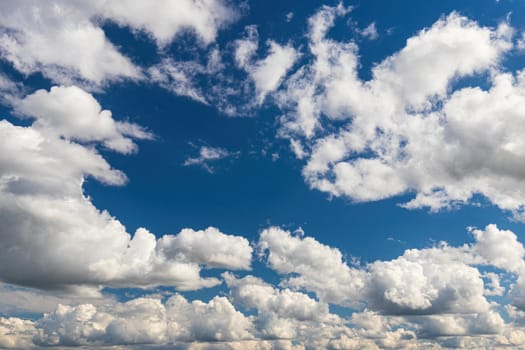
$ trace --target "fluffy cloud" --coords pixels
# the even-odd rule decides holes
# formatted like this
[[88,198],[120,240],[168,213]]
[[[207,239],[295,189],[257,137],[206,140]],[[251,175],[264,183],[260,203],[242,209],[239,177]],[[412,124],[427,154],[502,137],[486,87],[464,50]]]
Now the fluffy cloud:
[[230,289],[232,299],[237,303],[248,309],[255,309],[260,313],[272,313],[282,318],[289,318],[301,321],[337,321],[337,317],[330,315],[329,311],[328,304],[319,302],[304,293],[293,291],[287,288],[280,290],[265,282],[261,279],[253,276],[247,276],[241,279],[237,279],[230,272],[223,275],[227,285]]
[[33,344],[32,339],[36,332],[35,325],[33,321],[16,318],[13,317],[7,318],[0,317],[0,346],[4,348],[31,348]]
[[55,81],[62,83],[68,83],[82,81],[89,85],[99,85],[107,81],[125,78],[132,79],[141,79],[141,69],[137,67],[108,40],[101,26],[103,21],[112,21],[136,31],[144,31],[153,37],[160,46],[166,45],[176,37],[179,32],[190,30],[204,43],[208,44],[214,40],[219,29],[237,18],[238,12],[221,0],[207,0],[203,1],[189,0],[175,1],[165,0],[146,5],[126,0],[112,1],[98,0],[90,2],[54,0],[51,5],[32,0],[14,1],[3,1],[0,7],[0,26],[2,30],[0,38],[0,52],[3,58],[12,63],[14,67],[23,73],[28,74],[39,71]]
[[26,74],[39,71],[56,81],[66,83],[76,80],[85,80],[94,84],[100,84],[104,81],[119,78],[128,78],[135,79],[140,76],[140,71],[130,60],[119,53],[115,46],[109,42],[101,28],[89,18],[97,12],[90,6],[75,6],[64,1],[56,1],[52,4],[44,5],[37,1],[29,0],[25,1],[3,1],[1,7],[0,24],[3,29],[0,39],[0,51],[4,59],[10,61],[16,69]]
[[121,185],[127,180],[124,174],[112,168],[98,152],[96,144],[125,153],[135,150],[136,146],[131,139],[152,137],[138,125],[114,120],[110,112],[103,110],[91,95],[76,87],[54,87],[49,92],[41,90],[13,103],[19,113],[34,119],[33,125],[25,127],[16,126],[5,120],[0,121],[0,217],[4,224],[0,230],[0,278],[6,282],[39,287],[62,287],[107,284],[145,287],[160,284],[176,286],[182,290],[210,287],[219,283],[217,278],[200,278],[201,267],[237,269],[249,269],[252,249],[245,238],[226,235],[212,227],[202,231],[184,230],[178,235],[167,235],[159,239],[144,229],[139,229],[132,237],[118,220],[105,211],[99,211],[81,191],[84,178],[90,176],[106,184]]
[[290,45],[282,46],[272,40],[268,41],[268,54],[264,59],[254,60],[259,43],[259,39],[257,30],[255,26],[250,26],[246,28],[246,37],[236,41],[235,58],[237,65],[248,73],[255,86],[255,92],[258,104],[262,104],[267,94],[276,90],[281,83],[282,79],[298,58],[298,52]]
[[342,254],[338,249],[329,247],[320,243],[311,237],[304,238],[293,236],[288,232],[275,227],[261,231],[258,247],[260,254],[267,254],[267,264],[273,269],[282,274],[297,274],[285,280],[284,284],[291,287],[304,288],[315,292],[322,301],[344,303],[354,299],[357,292],[364,287],[364,272],[351,268],[344,262]]
[[[7,334],[4,347],[41,345],[46,346],[65,346],[80,345],[93,346],[145,344],[170,345],[183,348],[194,341],[193,346],[200,349],[222,348],[233,349],[249,346],[256,348],[291,348],[290,338],[300,348],[357,349],[444,348],[453,347],[476,348],[523,345],[522,336],[525,316],[518,303],[506,306],[487,299],[485,280],[487,274],[481,273],[481,268],[488,266],[507,273],[507,277],[518,275],[514,261],[520,261],[522,247],[514,233],[490,225],[483,229],[472,229],[474,242],[454,248],[443,243],[430,248],[406,250],[404,254],[390,261],[376,261],[363,266],[347,266],[339,250],[326,246],[309,237],[295,236],[276,227],[261,232],[258,248],[270,267],[282,275],[281,286],[277,287],[255,276],[236,277],[228,272],[222,275],[229,290],[227,297],[217,296],[207,302],[198,300],[190,301],[177,293],[164,302],[152,297],[143,297],[123,303],[104,298],[97,304],[87,304],[61,305],[35,322],[14,318],[0,319],[0,330]],[[156,246],[171,246],[171,255],[181,256],[192,250],[193,261],[206,260],[210,266],[233,268],[238,267],[224,262],[224,253],[208,250],[211,245],[199,244],[206,232],[195,235],[187,230],[178,236],[159,240]],[[487,243],[498,239],[509,251],[510,260],[501,260],[487,248]],[[330,312],[328,303],[361,308],[355,311],[346,319]],[[220,243],[225,237],[217,234],[214,246],[221,247],[229,245]],[[138,262],[123,263],[131,270],[137,270]],[[255,311],[250,317],[238,310]],[[509,322],[503,316],[503,307],[508,315]],[[316,293],[316,298],[304,291]]]
[[[337,18],[349,12],[340,5],[336,7],[324,7],[309,20],[309,55],[313,61],[301,67],[287,80],[280,92],[280,106],[283,111],[281,135],[291,138],[294,149],[308,150],[303,175],[311,187],[338,196],[345,196],[357,201],[374,201],[410,192],[415,192],[415,198],[404,205],[408,208],[428,207],[433,210],[468,202],[476,194],[481,194],[494,204],[519,216],[525,200],[516,188],[522,188],[523,154],[519,136],[522,132],[523,72],[507,73],[499,71],[498,63],[511,47],[512,29],[504,22],[496,28],[483,27],[456,13],[450,14],[408,39],[404,48],[372,68],[372,79],[365,81],[358,78],[358,46],[353,42],[338,42],[325,37]],[[490,88],[473,87],[455,88],[457,80],[473,76],[488,80]],[[304,152],[298,152],[299,159],[305,157]]]
[[137,139],[151,139],[153,136],[138,125],[114,120],[110,111],[101,109],[100,105],[92,95],[77,87],[73,86],[66,87],[62,86],[56,86],[51,88],[49,92],[45,90],[40,90],[14,103],[16,112],[22,115],[35,119],[32,128],[46,134],[54,134],[70,140],[75,140],[83,142],[100,142],[106,147],[112,150],[124,153],[129,153],[137,149],[130,137]]
[[149,5],[131,0],[120,0],[118,1],[104,1],[99,10],[99,14],[124,26],[129,26],[134,29],[143,30],[153,36],[159,45],[164,45],[173,40],[176,35],[185,30],[193,31],[204,43],[208,44],[215,40],[218,30],[237,19],[239,13],[224,0],[162,0]]
[[215,278],[201,278],[200,273],[202,267],[238,270],[250,268],[252,248],[244,237],[227,235],[212,227],[202,231],[196,231],[186,228],[176,235],[165,235],[157,240],[154,235],[143,229],[137,230],[131,240],[127,242],[126,249],[98,259],[89,264],[89,276],[100,283],[127,286],[141,286],[170,285],[175,286],[180,290],[193,290],[217,285],[221,282]]
[[[477,267],[482,266],[492,266],[521,277],[522,271],[520,267],[523,263],[522,246],[513,232],[498,229],[495,225],[489,225],[483,230],[473,229],[474,243],[460,247],[451,247],[443,243],[433,248],[406,250],[403,255],[393,260],[372,262],[363,267],[352,267],[347,265],[339,250],[322,244],[310,237],[299,237],[277,228],[270,228],[261,233],[258,247],[261,253],[266,255],[268,266],[287,277],[281,282],[285,285],[314,292],[322,301],[350,306],[365,305],[372,310],[389,315],[428,315],[454,313],[468,314],[477,313],[487,314],[491,309],[490,303],[486,298],[484,276]],[[519,284],[514,287],[515,293],[520,291]],[[503,256],[496,252],[509,252]],[[491,245],[488,241],[497,242]]]
[[[360,267],[351,267],[345,263],[339,250],[324,245],[309,237],[293,236],[288,232],[273,227],[261,232],[259,248],[266,258],[267,264],[284,277],[280,284],[315,293],[319,300],[341,305],[366,307],[365,311],[353,315],[351,319],[353,335],[345,333],[329,343],[334,349],[344,345],[350,348],[362,348],[367,340],[375,339],[370,348],[399,348],[401,343],[411,344],[416,338],[418,346],[423,346],[421,339],[442,339],[437,343],[430,341],[436,347],[441,341],[445,347],[451,344],[468,348],[474,344],[491,347],[500,344],[516,344],[516,335],[522,332],[521,325],[505,323],[499,305],[487,299],[487,295],[501,295],[506,289],[501,286],[497,273],[481,273],[481,269],[487,266],[505,271],[507,278],[519,277],[508,294],[516,306],[511,308],[513,316],[519,320],[523,303],[523,247],[513,232],[499,229],[496,225],[489,225],[484,229],[471,229],[475,242],[458,247],[451,247],[443,242],[431,248],[406,250],[399,258],[388,261],[375,261]],[[265,310],[267,302],[264,298],[257,298],[259,290],[266,290],[265,296],[275,295],[275,291],[252,277],[238,280],[231,286],[233,298]],[[286,308],[280,307],[282,313]]]
[[22,320],[8,319],[4,321],[14,329],[14,334],[23,330],[23,334],[33,332],[35,345],[50,346],[108,345],[154,344],[215,341],[220,342],[233,341],[253,338],[250,336],[251,321],[236,310],[226,298],[216,297],[207,303],[197,300],[190,302],[180,295],[175,295],[163,303],[159,299],[147,298],[137,298],[124,303],[107,304],[97,307],[91,304],[85,304],[74,306],[59,305],[55,311],[45,314],[36,324],[28,323],[21,325]]
[[190,342],[195,340],[206,341],[230,341],[253,338],[250,333],[251,321],[238,311],[234,307],[225,297],[216,297],[207,303],[198,301],[188,302],[183,296],[178,295],[171,298],[167,301],[167,307],[169,315],[169,328],[171,338],[175,341],[186,341]]

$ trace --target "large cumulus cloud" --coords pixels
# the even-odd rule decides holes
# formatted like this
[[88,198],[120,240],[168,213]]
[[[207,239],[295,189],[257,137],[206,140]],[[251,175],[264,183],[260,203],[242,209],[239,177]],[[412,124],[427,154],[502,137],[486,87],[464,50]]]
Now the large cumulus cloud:
[[83,193],[82,186],[86,177],[92,177],[109,185],[123,185],[127,180],[123,173],[112,168],[96,149],[98,145],[123,153],[135,151],[137,147],[133,139],[152,138],[151,134],[136,124],[114,120],[110,111],[104,110],[90,94],[79,88],[60,86],[47,91],[40,90],[22,99],[13,101],[15,110],[25,118],[31,118],[34,122],[29,126],[17,126],[6,120],[0,121],[0,217],[3,223],[0,233],[0,278],[6,282],[50,288],[104,284],[146,286],[165,284],[186,290],[212,286],[220,283],[217,278],[200,278],[200,267],[236,269],[249,269],[252,249],[245,238],[227,235],[214,228],[198,231],[187,229],[176,235],[166,235],[159,239],[145,229],[140,229],[132,236],[119,221],[107,212],[98,210]]
[[[350,10],[341,5],[334,7],[324,7],[309,20],[308,45],[310,59],[286,80],[280,92],[280,107],[283,112],[281,134],[290,140],[298,158],[307,158],[302,174],[310,187],[338,196],[348,197],[355,201],[373,201],[408,193],[415,194],[413,199],[403,205],[408,208],[426,207],[436,210],[470,202],[474,195],[480,194],[499,207],[512,212],[519,218],[525,199],[523,195],[523,154],[521,145],[524,77],[521,71],[507,73],[499,63],[512,48],[513,29],[505,22],[494,28],[482,26],[457,13],[452,13],[408,39],[404,47],[372,68],[372,78],[367,81],[358,78],[359,60],[358,46],[354,41],[340,42],[331,39],[326,35],[338,18],[347,14]],[[468,83],[462,88],[462,81],[473,77],[489,86],[483,87]]]

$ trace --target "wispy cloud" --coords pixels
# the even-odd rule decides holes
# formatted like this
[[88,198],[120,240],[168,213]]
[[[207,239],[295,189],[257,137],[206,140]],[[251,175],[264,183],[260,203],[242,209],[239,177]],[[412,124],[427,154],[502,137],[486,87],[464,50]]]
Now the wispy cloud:
[[241,152],[231,152],[223,148],[206,146],[201,146],[199,149],[198,156],[189,158],[184,161],[183,166],[199,166],[201,167],[210,173],[213,173],[214,171],[213,163],[226,158],[238,157]]

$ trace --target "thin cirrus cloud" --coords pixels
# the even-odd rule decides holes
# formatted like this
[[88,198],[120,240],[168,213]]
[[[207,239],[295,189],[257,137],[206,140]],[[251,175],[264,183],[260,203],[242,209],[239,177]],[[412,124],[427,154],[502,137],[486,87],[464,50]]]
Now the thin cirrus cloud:
[[[300,56],[299,52],[290,43],[282,44],[272,40],[267,41],[263,57],[258,57],[256,53],[259,49],[259,37],[257,27],[249,24],[245,29],[242,37],[234,41],[233,45],[226,45],[226,49],[217,45],[211,46],[201,55],[190,60],[176,60],[170,57],[165,57],[158,63],[148,68],[146,72],[151,82],[156,84],[178,96],[183,96],[204,104],[212,106],[224,114],[230,116],[252,116],[282,84],[286,76]],[[240,74],[243,78],[235,78],[232,74]],[[230,56],[234,58],[232,63]]]
[[218,161],[228,158],[234,158],[239,156],[239,152],[232,152],[220,147],[200,146],[198,151],[198,155],[194,157],[189,157],[184,161],[183,166],[197,166],[201,167],[210,173],[214,173],[214,168],[212,164]]
[[[133,156],[142,142],[155,142],[155,132],[107,111],[87,89],[147,76],[151,84],[215,108],[227,115],[251,115],[265,105],[279,108],[278,136],[290,142],[293,153],[304,162],[302,175],[311,188],[358,202],[374,201],[405,194],[414,195],[403,207],[439,210],[469,203],[476,194],[523,220],[523,189],[524,72],[507,72],[500,62],[514,49],[522,50],[523,42],[505,20],[495,27],[486,27],[453,11],[409,38],[405,46],[373,67],[370,81],[359,79],[359,41],[336,41],[328,36],[335,23],[353,12],[342,4],[322,7],[306,21],[306,45],[268,39],[262,48],[257,25],[248,25],[224,47],[215,43],[219,31],[240,17],[231,2],[216,0],[157,1],[154,5],[134,1],[54,2],[52,7],[29,1],[5,1],[0,6],[0,52],[3,59],[24,75],[39,72],[58,85],[27,93],[6,75],[0,75],[1,102],[12,109],[13,118],[0,120],[0,313],[0,347],[18,349],[48,347],[107,347],[201,349],[308,349],[521,348],[525,346],[525,248],[516,233],[491,223],[483,228],[468,228],[471,240],[461,246],[440,242],[425,248],[411,248],[391,259],[381,259],[361,264],[346,258],[345,251],[314,238],[275,227],[263,228],[251,242],[244,236],[227,234],[214,227],[199,230],[189,228],[159,237],[142,227],[130,234],[120,220],[100,208],[82,191],[88,177],[107,185],[124,186],[129,178],[109,163],[108,151]],[[147,35],[158,48],[158,64],[139,68],[107,39],[102,26],[106,20]],[[192,31],[204,56],[180,62],[162,51],[184,31]],[[240,155],[222,147],[201,146],[182,165],[201,167],[212,173],[216,162]],[[372,40],[380,40],[375,21],[357,34]],[[454,85],[472,77],[486,79],[487,87]],[[209,288],[210,298],[190,298],[185,292]],[[125,296],[125,288],[138,288],[141,296]]]

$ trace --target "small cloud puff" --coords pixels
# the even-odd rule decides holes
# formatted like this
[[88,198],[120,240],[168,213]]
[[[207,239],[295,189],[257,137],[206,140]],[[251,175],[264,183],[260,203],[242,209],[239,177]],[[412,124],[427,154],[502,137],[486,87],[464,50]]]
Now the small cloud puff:
[[207,172],[212,173],[214,172],[214,167],[209,163],[211,163],[227,158],[234,158],[239,156],[240,152],[231,152],[223,148],[204,146],[199,147],[199,155],[196,157],[191,157],[185,160],[183,164],[185,166],[199,166],[206,170]]

